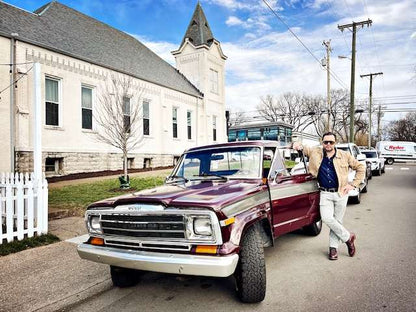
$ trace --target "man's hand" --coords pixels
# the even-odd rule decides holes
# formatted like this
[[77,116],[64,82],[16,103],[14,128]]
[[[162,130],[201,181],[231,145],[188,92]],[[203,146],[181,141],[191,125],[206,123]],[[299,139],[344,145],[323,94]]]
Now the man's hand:
[[342,194],[344,195],[348,194],[349,191],[354,189],[356,188],[352,185],[348,184],[342,189]]
[[302,150],[303,148],[302,144],[299,142],[293,142],[292,148],[298,151]]

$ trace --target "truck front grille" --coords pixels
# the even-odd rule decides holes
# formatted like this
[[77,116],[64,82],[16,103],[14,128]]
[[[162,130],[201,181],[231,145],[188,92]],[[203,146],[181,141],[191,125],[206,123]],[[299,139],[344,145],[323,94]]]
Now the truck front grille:
[[[170,209],[151,211],[128,211],[115,208],[114,210],[104,209],[89,210],[86,214],[87,226],[91,236],[98,236],[104,239],[105,245],[121,248],[171,252],[169,251],[188,252],[196,245],[221,245],[222,241],[220,225],[214,212],[203,209]],[[194,232],[194,221],[196,218],[211,219],[212,235],[200,235]],[[142,209],[146,205],[140,205]]]
[[101,225],[104,235],[110,235],[139,238],[153,238],[176,239],[185,239],[185,227],[184,216],[180,215],[135,215],[115,214],[101,215]]

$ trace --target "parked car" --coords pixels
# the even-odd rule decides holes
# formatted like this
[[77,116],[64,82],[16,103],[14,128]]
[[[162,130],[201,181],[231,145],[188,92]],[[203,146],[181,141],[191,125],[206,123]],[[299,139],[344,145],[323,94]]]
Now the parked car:
[[378,152],[374,149],[368,149],[360,148],[361,152],[366,155],[366,159],[371,162],[371,166],[372,174],[379,176],[383,173],[385,172],[385,160],[383,157],[379,157]]
[[[359,204],[361,200],[361,193],[367,193],[368,189],[368,181],[372,176],[371,166],[371,162],[366,160],[366,156],[362,153],[356,144],[352,143],[341,143],[336,145],[337,148],[348,152],[356,159],[360,162],[365,165],[366,169],[366,174],[364,180],[360,184],[358,188],[351,190],[348,194],[350,202],[354,204]],[[356,173],[354,170],[350,169],[348,177],[349,182],[353,181]]]
[[111,277],[114,285],[122,287],[136,284],[139,271],[151,271],[177,274],[222,277],[234,275],[238,297],[244,302],[261,302],[266,294],[266,280],[265,261],[263,248],[272,246],[276,237],[302,228],[306,234],[317,236],[321,231],[322,224],[319,212],[319,192],[316,179],[308,173],[290,175],[286,169],[278,141],[244,141],[191,148],[184,153],[163,186],[93,203],[87,209],[85,219],[89,235],[88,241],[78,246],[78,252],[81,258],[110,265]]

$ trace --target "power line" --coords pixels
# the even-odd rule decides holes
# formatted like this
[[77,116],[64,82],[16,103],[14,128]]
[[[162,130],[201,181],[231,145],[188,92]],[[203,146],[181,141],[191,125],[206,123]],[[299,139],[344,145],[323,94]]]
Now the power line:
[[[313,53],[303,42],[292,30],[288,24],[281,18],[269,4],[266,0],[262,0],[276,18],[280,21],[299,42],[308,52],[319,64],[321,69],[323,67],[321,63],[321,62]],[[348,88],[346,86],[339,77],[337,77],[334,73],[330,71],[331,76],[342,86],[346,89]]]
[[33,65],[31,68],[24,73],[20,73],[21,76],[14,81],[9,85],[0,91],[0,94],[14,85],[21,79],[27,75],[27,73],[31,71],[33,67]]
[[22,63],[1,63],[0,66],[11,66],[15,65],[13,66],[19,65],[23,65],[32,64],[35,62],[26,62]]

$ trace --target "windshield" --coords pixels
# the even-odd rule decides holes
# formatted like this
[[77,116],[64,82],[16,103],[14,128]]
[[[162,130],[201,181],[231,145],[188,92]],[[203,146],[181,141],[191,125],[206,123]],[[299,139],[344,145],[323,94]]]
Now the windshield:
[[172,173],[168,178],[167,182],[179,180],[185,181],[213,179],[222,179],[226,180],[230,178],[260,178],[261,158],[261,147],[239,147],[231,147],[211,149],[186,153],[182,157]]
[[363,151],[362,153],[366,155],[367,158],[377,158],[377,153],[374,151]]

